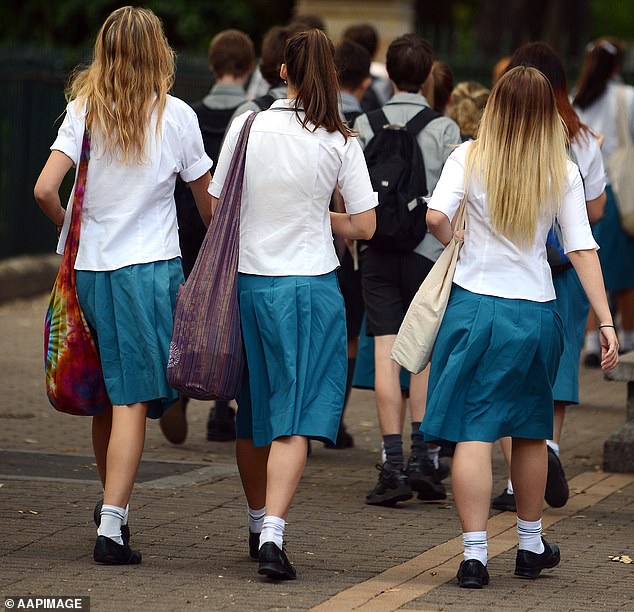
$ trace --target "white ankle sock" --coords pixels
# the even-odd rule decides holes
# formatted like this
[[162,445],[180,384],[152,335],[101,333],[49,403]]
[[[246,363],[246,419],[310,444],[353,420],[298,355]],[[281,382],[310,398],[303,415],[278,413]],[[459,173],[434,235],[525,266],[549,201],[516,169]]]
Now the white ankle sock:
[[551,440],[547,440],[546,442],[547,446],[551,448],[559,458],[559,444]]
[[427,449],[428,455],[434,465],[435,469],[439,467],[439,460],[440,446],[432,446],[428,444]]
[[129,505],[126,505],[124,516],[122,520],[122,525],[127,525],[128,523],[129,509]]
[[251,532],[256,533],[261,533],[263,527],[264,519],[266,512],[266,507],[262,507],[261,509],[254,509],[248,506],[248,514],[249,528]]
[[100,524],[97,531],[98,536],[104,536],[109,538],[123,546],[123,542],[121,534],[121,526],[126,512],[126,508],[103,504],[100,517],[101,517]]
[[463,532],[464,556],[464,560],[476,559],[486,566],[488,558],[487,531],[481,531],[479,532]]
[[511,479],[508,479],[507,482],[506,488],[506,492],[511,495],[515,494],[514,493],[513,485]]
[[590,331],[586,333],[584,343],[584,350],[588,353],[600,354],[599,331]]
[[266,515],[263,520],[263,526],[260,535],[260,547],[267,542],[274,542],[281,550],[283,546],[284,531],[286,523],[282,518],[270,515]]
[[517,517],[517,528],[519,543],[519,549],[526,550],[539,554],[544,553],[544,546],[541,538],[542,528],[542,520],[540,519],[536,521],[526,521]]

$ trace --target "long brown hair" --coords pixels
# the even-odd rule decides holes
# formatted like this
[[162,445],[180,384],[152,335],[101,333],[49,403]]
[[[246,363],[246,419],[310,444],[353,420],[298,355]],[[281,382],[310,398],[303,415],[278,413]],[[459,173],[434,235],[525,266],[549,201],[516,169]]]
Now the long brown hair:
[[540,216],[546,215],[553,218],[561,200],[567,180],[566,130],[557,109],[552,87],[544,75],[534,67],[518,66],[505,73],[494,85],[484,110],[477,137],[467,152],[466,174],[469,178],[475,173],[482,181],[486,192],[488,209],[494,230],[519,246],[528,246],[534,240]]
[[126,6],[112,12],[102,26],[96,38],[93,59],[90,65],[76,72],[71,78],[67,91],[67,97],[86,104],[86,126],[94,134],[98,134],[106,152],[124,163],[141,162],[144,154],[146,135],[151,114],[157,110],[156,134],[158,138],[167,94],[173,83],[175,67],[175,56],[167,41],[160,20],[150,9]]
[[534,42],[522,45],[513,54],[507,70],[520,65],[530,65],[541,71],[549,81],[554,91],[558,111],[567,127],[569,140],[571,143],[578,135],[588,134],[589,128],[581,122],[569,101],[567,81],[563,63],[553,48],[545,42]]
[[624,45],[620,40],[610,37],[605,37],[596,40],[588,45],[581,72],[577,84],[573,104],[581,109],[585,109],[594,103],[606,90],[608,81],[612,78],[619,69],[624,55]]
[[[287,70],[287,78],[297,93],[294,108],[304,129],[310,123],[314,125],[314,130],[322,126],[329,132],[339,131],[347,141],[352,132],[340,116],[338,99],[339,88],[334,58],[334,46],[325,33],[316,28],[296,34],[287,41],[284,58]],[[304,111],[303,118],[299,113],[300,109]]]

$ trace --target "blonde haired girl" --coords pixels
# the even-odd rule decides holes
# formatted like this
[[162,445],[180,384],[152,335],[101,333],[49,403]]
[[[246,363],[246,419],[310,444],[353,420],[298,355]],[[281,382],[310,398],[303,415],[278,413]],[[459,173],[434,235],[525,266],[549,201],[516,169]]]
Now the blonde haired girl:
[[477,82],[473,81],[465,81],[457,84],[451,93],[446,115],[456,121],[460,128],[461,136],[463,142],[469,139],[476,138],[483,111],[490,93],[489,89]]
[[174,79],[174,55],[165,38],[160,21],[150,10],[127,6],[112,12],[98,33],[91,65],[73,75],[68,91],[70,103],[49,157],[35,187],[35,196],[42,210],[62,230],[57,251],[63,253],[70,223],[72,198],[66,210],[60,205],[59,188],[66,173],[79,163],[85,129],[92,137],[83,208],[79,248],[75,265],[78,297],[97,344],[112,408],[93,417],[92,438],[98,471],[104,487],[104,499],[95,507],[95,521],[98,527],[94,561],[109,564],[137,564],[142,555],[129,547],[128,504],[143,449],[146,416],[157,419],[178,394],[168,386],[165,374],[172,328],[176,292],[183,279],[173,193],[177,174],[190,185],[201,214],[208,222],[211,215],[211,199],[207,193],[211,163],[204,150],[196,115],[190,107],[167,93]]
[[477,140],[463,144],[449,157],[428,206],[427,223],[433,234],[446,245],[453,237],[451,221],[466,194],[466,229],[449,302],[432,357],[426,414],[421,427],[428,440],[448,440],[456,443],[452,472],[454,495],[463,530],[464,558],[457,575],[460,587],[479,588],[488,583],[486,529],[492,484],[491,451],[494,441],[505,436],[513,437],[511,466],[518,513],[519,548],[516,559],[515,575],[535,579],[542,570],[559,564],[559,549],[541,538],[541,516],[547,472],[546,440],[553,434],[553,384],[563,346],[561,321],[555,307],[555,294],[545,248],[547,234],[555,217],[561,226],[565,248],[593,307],[600,317],[603,342],[602,367],[612,369],[618,361],[618,346],[586,211],[583,186],[577,167],[566,158],[566,133],[559,116],[552,88],[544,75],[534,68],[518,67],[503,75],[494,87],[484,112]]

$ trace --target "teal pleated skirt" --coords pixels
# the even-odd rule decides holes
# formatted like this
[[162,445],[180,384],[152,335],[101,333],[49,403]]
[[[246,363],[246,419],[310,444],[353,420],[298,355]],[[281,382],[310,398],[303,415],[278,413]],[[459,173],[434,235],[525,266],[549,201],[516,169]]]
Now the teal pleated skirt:
[[184,279],[180,257],[169,260],[127,266],[113,271],[77,271],[76,276],[78,299],[98,347],[107,391],[113,405],[127,405],[139,402],[149,402],[148,417],[159,418],[167,406],[178,398],[178,392],[168,385],[166,375],[177,291]]
[[343,407],[347,370],[347,341],[344,304],[335,271],[324,275],[273,277],[239,274],[238,289],[243,338],[246,356],[246,366],[241,390],[237,399],[236,433],[239,438],[252,439],[255,446],[266,446],[279,437],[298,435],[335,442]]
[[492,442],[504,436],[551,440],[553,433],[553,385],[563,347],[562,325],[554,303],[502,298],[476,294],[454,284],[432,356],[426,411],[421,428],[427,440]]
[[573,268],[552,276],[557,297],[556,302],[556,308],[563,324],[564,348],[559,364],[553,390],[554,400],[571,404],[579,404],[579,369],[580,357],[590,305],[577,274]]

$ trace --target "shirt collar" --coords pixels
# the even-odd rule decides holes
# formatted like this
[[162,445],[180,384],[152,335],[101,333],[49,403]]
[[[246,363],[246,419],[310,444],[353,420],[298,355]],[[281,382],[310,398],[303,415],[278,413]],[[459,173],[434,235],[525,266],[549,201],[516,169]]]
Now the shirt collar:
[[430,107],[429,103],[423,95],[415,93],[403,92],[397,92],[387,103],[387,105],[394,104],[403,103],[416,104],[422,107]]

